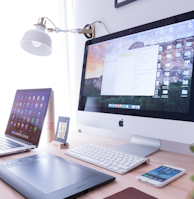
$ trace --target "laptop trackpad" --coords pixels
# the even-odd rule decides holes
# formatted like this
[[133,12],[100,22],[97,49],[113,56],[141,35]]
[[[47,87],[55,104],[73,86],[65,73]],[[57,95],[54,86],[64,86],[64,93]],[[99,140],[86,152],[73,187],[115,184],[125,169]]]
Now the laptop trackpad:
[[46,194],[56,191],[63,188],[77,183],[93,177],[97,175],[96,174],[83,169],[55,158],[47,157],[46,157],[33,162],[25,163],[25,164],[8,168],[8,170],[17,176],[33,186],[42,192]]

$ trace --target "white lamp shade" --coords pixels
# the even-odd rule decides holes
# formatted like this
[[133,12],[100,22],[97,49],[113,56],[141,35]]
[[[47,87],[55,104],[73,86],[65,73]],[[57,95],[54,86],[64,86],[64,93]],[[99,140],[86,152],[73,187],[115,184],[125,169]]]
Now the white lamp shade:
[[47,33],[44,32],[44,27],[38,26],[36,26],[36,29],[33,29],[26,32],[23,37],[20,43],[21,48],[29,53],[40,56],[49,56],[52,52],[52,41],[50,37]]

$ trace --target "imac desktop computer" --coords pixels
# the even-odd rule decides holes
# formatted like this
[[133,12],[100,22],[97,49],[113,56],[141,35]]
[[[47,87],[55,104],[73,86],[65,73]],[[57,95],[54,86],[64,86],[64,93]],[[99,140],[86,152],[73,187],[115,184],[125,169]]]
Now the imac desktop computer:
[[185,13],[175,16],[108,35],[87,41],[85,47],[83,67],[77,117],[77,123],[83,125],[116,131],[122,138],[122,133],[128,133],[133,135],[131,142],[126,144],[115,147],[115,149],[141,156],[146,156],[160,149],[160,139],[189,144],[194,143],[194,82],[193,67],[194,45],[194,11]]

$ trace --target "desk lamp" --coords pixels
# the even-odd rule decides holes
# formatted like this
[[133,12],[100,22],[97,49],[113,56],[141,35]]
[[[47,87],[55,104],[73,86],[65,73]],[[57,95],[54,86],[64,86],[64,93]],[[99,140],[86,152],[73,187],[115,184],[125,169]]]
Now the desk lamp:
[[[95,38],[95,23],[102,23],[105,27],[107,31],[108,31],[104,23],[100,21],[97,21],[90,24],[88,24],[82,29],[60,30],[62,29],[56,27],[52,21],[46,17],[41,17],[43,18],[39,19],[37,24],[34,24],[35,27],[36,25],[36,29],[32,29],[27,31],[24,35],[20,43],[21,48],[29,53],[40,56],[49,56],[52,52],[52,41],[50,37],[46,32],[45,34],[45,30],[46,28],[48,32],[55,32],[57,33],[62,32],[66,33],[69,32],[73,33],[84,34],[87,39],[91,39]],[[55,28],[47,28],[46,25],[46,19],[51,22],[54,27]]]
[[[29,53],[40,56],[47,56],[51,55],[52,51],[52,41],[50,37],[45,31],[46,28],[48,32],[55,32],[57,33],[62,32],[66,33],[69,32],[73,33],[84,34],[87,39],[91,39],[95,38],[95,23],[102,23],[105,27],[108,32],[109,34],[109,32],[104,23],[100,21],[96,21],[90,24],[88,24],[82,29],[62,30],[61,29],[56,27],[52,21],[46,17],[42,17],[42,18],[38,20],[38,23],[33,25],[37,28],[36,29],[32,29],[27,31],[20,42],[20,45],[22,49]],[[50,142],[55,139],[54,138],[55,134],[54,129],[55,129],[54,124],[54,92],[52,92],[52,96],[49,104],[47,118],[47,132],[48,136],[47,137],[47,141]],[[46,25],[46,19],[51,22],[54,27],[55,28],[47,28]]]

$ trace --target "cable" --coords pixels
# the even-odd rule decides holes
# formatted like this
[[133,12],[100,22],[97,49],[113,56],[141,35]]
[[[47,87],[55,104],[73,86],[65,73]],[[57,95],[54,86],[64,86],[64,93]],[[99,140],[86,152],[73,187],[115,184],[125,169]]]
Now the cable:
[[54,27],[58,29],[50,19],[46,17],[41,17],[48,20],[52,23]]
[[110,34],[110,33],[107,28],[105,24],[101,21],[96,21],[90,24],[88,24],[82,29],[77,28],[79,29],[62,30],[61,29],[56,27],[54,23],[48,18],[46,17],[42,17],[42,18],[49,20],[55,28],[55,29],[52,30],[58,33],[59,32],[63,32],[67,33],[65,32],[77,33],[84,30],[85,28],[92,25],[96,23],[102,23],[109,34]]
[[102,23],[109,34],[110,34],[110,33],[105,24],[101,21],[96,21],[88,25],[90,26],[96,23]]

